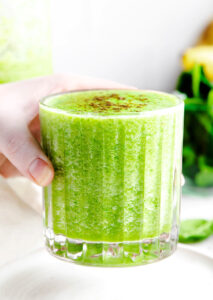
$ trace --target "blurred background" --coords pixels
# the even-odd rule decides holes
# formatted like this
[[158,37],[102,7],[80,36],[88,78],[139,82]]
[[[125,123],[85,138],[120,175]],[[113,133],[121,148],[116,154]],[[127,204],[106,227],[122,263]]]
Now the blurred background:
[[[186,102],[184,135],[183,168],[184,174],[199,186],[213,186],[213,112],[213,100],[210,100],[210,90],[213,98],[213,22],[213,9],[212,0],[184,0],[174,1],[164,0],[160,1],[146,0],[141,1],[135,0],[116,1],[110,0],[84,0],[72,1],[60,0],[51,2],[51,14],[53,65],[55,72],[68,72],[104,78],[135,86],[142,89],[151,89],[172,92],[177,88]],[[208,48],[200,49],[187,52],[189,48],[199,44],[212,45]],[[196,135],[193,128],[197,128]],[[205,88],[205,94],[201,93]],[[200,70],[195,69],[197,65]],[[182,71],[187,72],[182,75]]]
[[81,0],[75,1],[59,0],[52,0],[53,58],[55,71],[65,71],[110,79],[128,84],[134,85],[140,88],[170,91],[174,89],[181,67],[180,59],[185,49],[194,44],[199,36],[213,16],[213,9],[212,0],[181,0],[177,1],[163,0],[159,1],[153,0]]

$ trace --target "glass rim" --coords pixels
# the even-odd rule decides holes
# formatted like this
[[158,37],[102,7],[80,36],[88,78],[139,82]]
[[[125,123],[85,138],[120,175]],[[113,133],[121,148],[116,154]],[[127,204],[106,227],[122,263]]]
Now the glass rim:
[[[78,89],[70,91],[55,93],[42,98],[39,102],[39,106],[46,110],[54,112],[60,114],[79,117],[92,117],[105,118],[128,117],[139,117],[148,116],[169,114],[171,112],[175,111],[179,108],[184,107],[184,100],[179,97],[175,94],[163,92],[155,90],[129,89],[122,89],[100,88],[96,88],[94,89]],[[128,92],[136,91],[147,92],[165,95],[170,96],[172,96],[178,100],[178,103],[173,106],[154,110],[137,112],[120,112],[108,113],[92,112],[74,111],[72,112],[71,110],[68,112],[64,110],[59,108],[55,108],[51,106],[46,104],[45,101],[52,98],[60,96],[65,95],[82,92],[89,92],[91,91],[110,91],[114,92],[119,91],[130,91]]]

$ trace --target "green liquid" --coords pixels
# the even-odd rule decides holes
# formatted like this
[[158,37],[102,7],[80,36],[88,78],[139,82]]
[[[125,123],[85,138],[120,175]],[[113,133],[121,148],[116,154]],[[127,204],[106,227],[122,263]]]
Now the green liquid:
[[27,79],[34,77],[48,75],[52,73],[52,64],[51,41],[49,11],[49,0],[6,0],[8,1],[0,0],[0,80],[0,84],[10,82]]
[[[137,244],[125,245],[127,252],[138,246],[137,242],[147,239],[154,239],[171,232],[174,225],[178,223],[179,211],[182,137],[183,107],[177,98],[171,95],[144,91],[98,91],[78,92],[47,98],[40,107],[40,116],[42,128],[43,148],[53,164],[55,171],[55,176],[51,185],[45,189],[44,195],[45,207],[45,227],[51,229],[55,235],[81,241],[104,243],[133,242]],[[93,254],[99,251],[99,244],[92,244],[87,246],[87,252],[82,261],[89,263],[90,249]],[[128,259],[122,256],[118,264],[129,264]],[[100,261],[102,265],[113,264],[111,260]]]

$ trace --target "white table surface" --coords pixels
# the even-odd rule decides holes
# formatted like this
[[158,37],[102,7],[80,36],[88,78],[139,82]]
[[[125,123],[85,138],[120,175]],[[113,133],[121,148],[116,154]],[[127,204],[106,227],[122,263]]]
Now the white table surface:
[[[0,253],[0,267],[19,258],[23,257],[32,252],[40,248],[44,247],[42,233],[42,222],[41,215],[37,212],[42,210],[39,205],[41,201],[41,190],[30,183],[20,179],[16,181],[14,180],[7,181],[0,178],[0,203],[1,207],[0,212],[0,238],[1,242]],[[191,193],[188,188],[184,188],[184,195],[182,201],[182,211],[181,215],[182,219],[191,218],[202,218],[213,219],[213,189],[203,190],[194,190],[194,194]],[[204,241],[190,245],[193,247],[206,254],[213,256],[213,236]],[[34,207],[33,209],[23,202],[27,202]]]

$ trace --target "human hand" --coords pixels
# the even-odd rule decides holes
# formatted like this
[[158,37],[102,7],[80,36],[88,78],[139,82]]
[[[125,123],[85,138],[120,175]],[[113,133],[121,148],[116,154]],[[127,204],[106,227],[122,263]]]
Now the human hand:
[[19,82],[0,85],[0,175],[6,178],[21,175],[25,176],[41,186],[47,186],[52,180],[54,175],[54,171],[51,163],[42,150],[39,144],[40,140],[40,126],[38,113],[39,109],[39,100],[45,96],[61,92],[80,89],[109,88],[119,89],[132,88],[113,82],[104,80],[85,77],[66,75],[53,75]]

